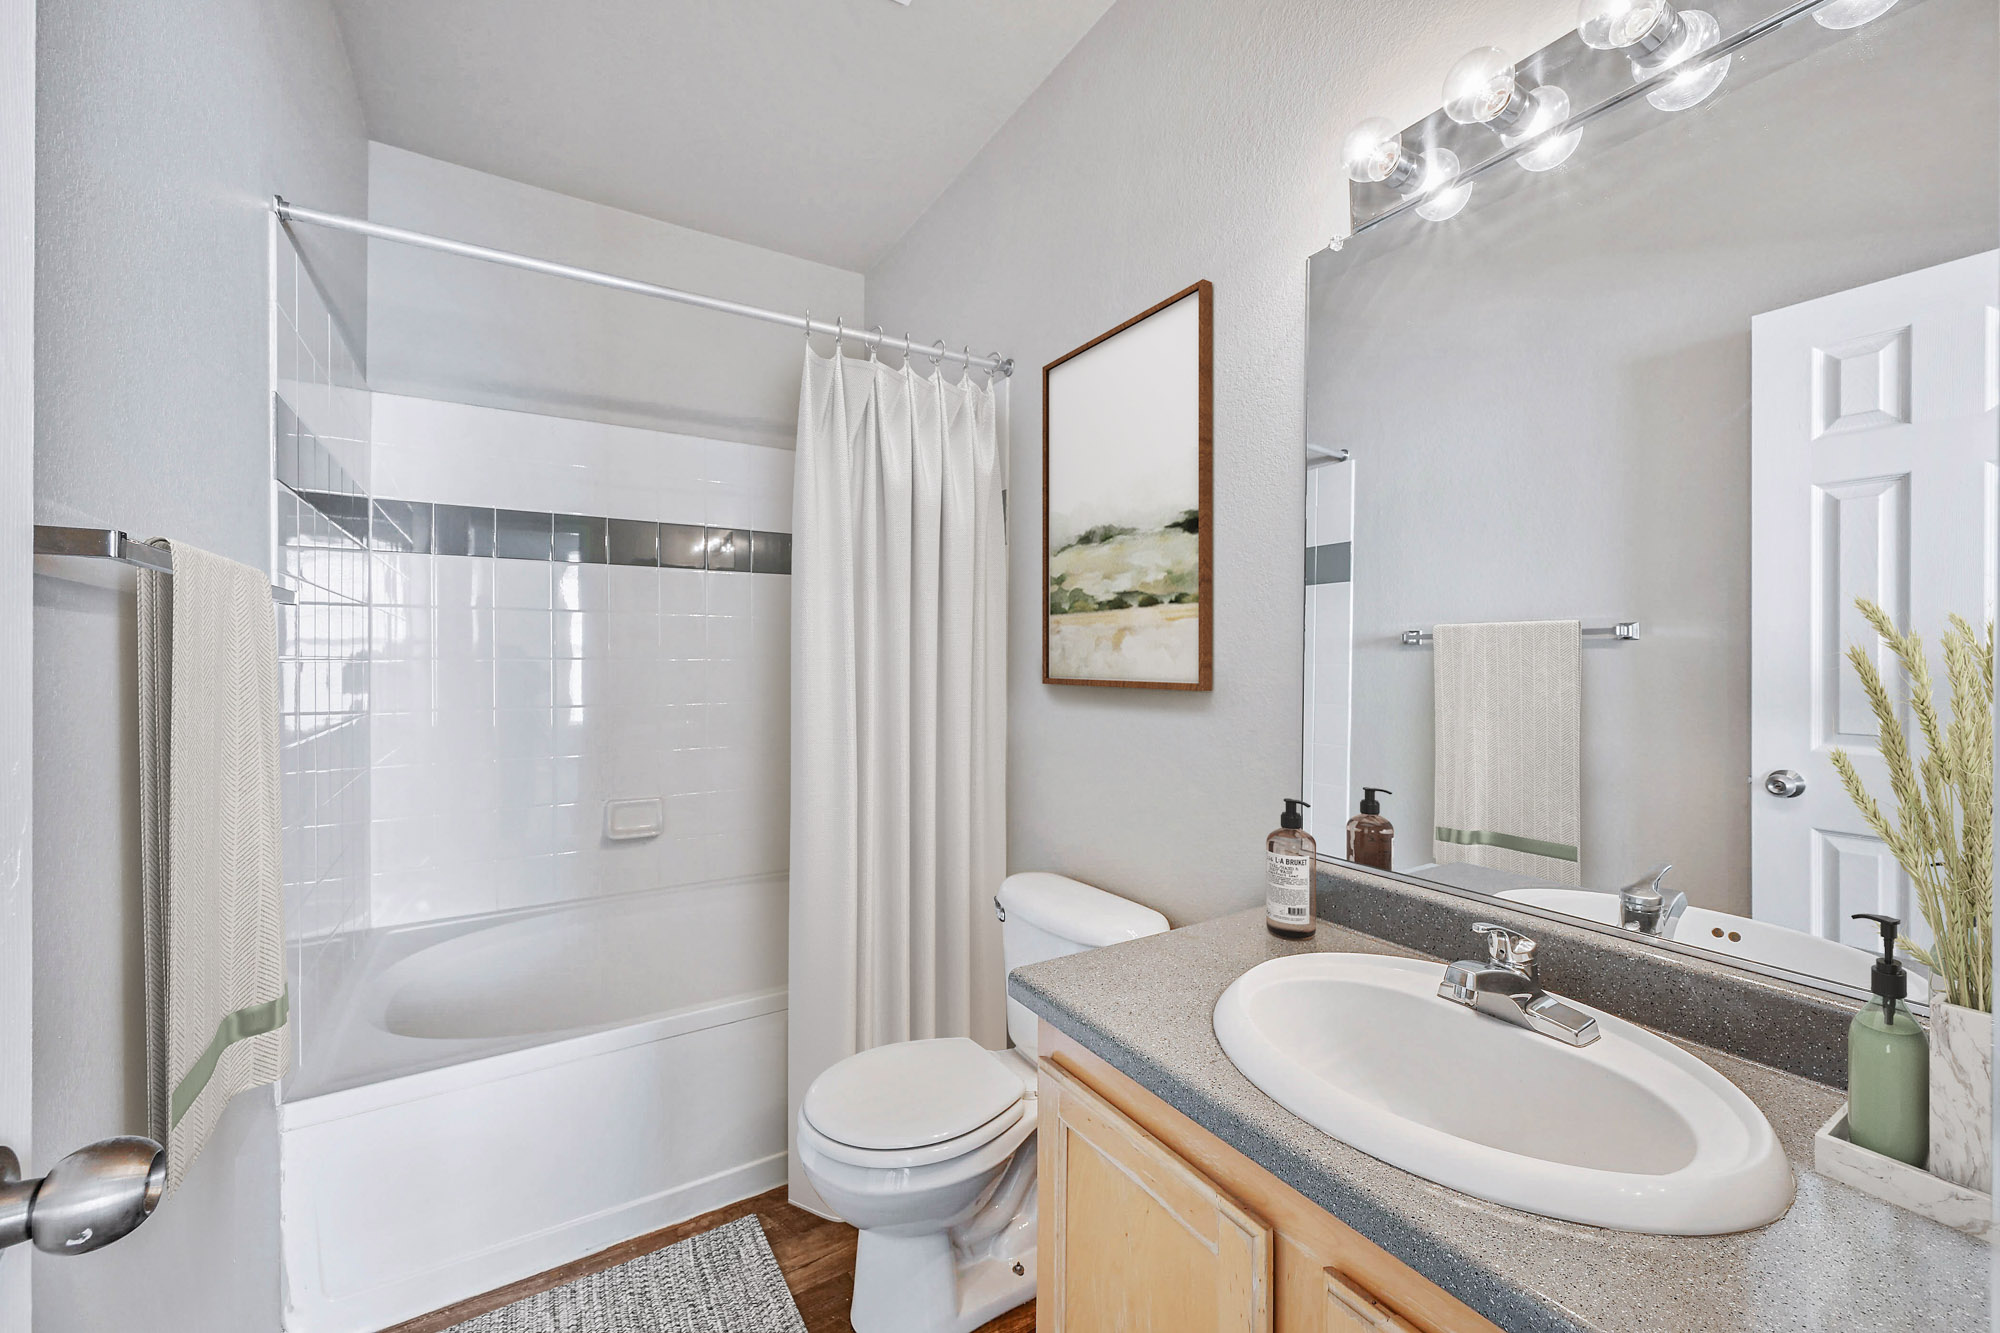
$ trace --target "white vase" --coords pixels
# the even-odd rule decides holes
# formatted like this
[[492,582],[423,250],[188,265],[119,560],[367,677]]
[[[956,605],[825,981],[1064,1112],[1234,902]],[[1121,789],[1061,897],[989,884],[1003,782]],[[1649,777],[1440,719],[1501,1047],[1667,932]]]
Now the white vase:
[[1931,1006],[1931,1038],[1929,1072],[1929,1171],[1942,1179],[1983,1192],[1991,1191],[1992,1161],[1992,1090],[1993,1014],[1934,1000]]

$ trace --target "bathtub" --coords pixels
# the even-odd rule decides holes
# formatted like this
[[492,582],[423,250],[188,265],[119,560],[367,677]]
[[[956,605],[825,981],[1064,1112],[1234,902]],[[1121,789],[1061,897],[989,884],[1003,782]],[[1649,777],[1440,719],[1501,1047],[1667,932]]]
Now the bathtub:
[[370,931],[354,938],[342,983],[305,992],[298,1070],[286,1080],[280,1114],[281,1211],[286,1329],[301,1333],[370,1333],[783,1183],[785,1172],[785,1054],[786,880],[779,876],[625,895],[499,916]]

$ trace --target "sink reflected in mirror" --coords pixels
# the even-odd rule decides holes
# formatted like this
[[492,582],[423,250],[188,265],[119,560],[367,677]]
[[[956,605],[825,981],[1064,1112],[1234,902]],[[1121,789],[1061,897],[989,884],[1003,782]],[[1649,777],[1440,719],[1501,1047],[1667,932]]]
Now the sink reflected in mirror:
[[1374,955],[1311,953],[1270,960],[1237,978],[1217,1003],[1213,1023],[1224,1053],[1251,1082],[1294,1115],[1360,1151],[1449,1188],[1532,1213],[1598,1226],[1667,1235],[1711,1235],[1759,1227],[1786,1214],[1795,1193],[1791,1170],[1767,1119],[1741,1090],[1689,1052],[1631,1023],[1568,1001],[1597,1020],[1598,1039],[1576,1046],[1439,996],[1446,969],[1435,963]]

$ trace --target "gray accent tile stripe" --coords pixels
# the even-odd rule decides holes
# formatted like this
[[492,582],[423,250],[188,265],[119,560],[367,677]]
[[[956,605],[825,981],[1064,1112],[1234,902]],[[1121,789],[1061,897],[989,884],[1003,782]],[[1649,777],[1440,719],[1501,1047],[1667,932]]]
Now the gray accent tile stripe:
[[1339,542],[1308,548],[1305,554],[1305,579],[1307,586],[1331,583],[1343,583],[1351,581],[1351,542]]
[[363,494],[301,489],[280,477],[291,491],[357,541],[376,551],[782,574],[790,574],[792,538],[789,533],[487,508],[382,498],[371,501]]

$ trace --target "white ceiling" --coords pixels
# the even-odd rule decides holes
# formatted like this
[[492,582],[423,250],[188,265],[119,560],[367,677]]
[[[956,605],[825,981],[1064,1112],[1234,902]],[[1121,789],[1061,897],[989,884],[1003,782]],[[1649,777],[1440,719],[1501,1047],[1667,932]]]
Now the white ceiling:
[[700,230],[855,270],[865,269],[900,237],[1113,2],[1104,0],[669,0],[335,0],[372,138],[406,149]]

